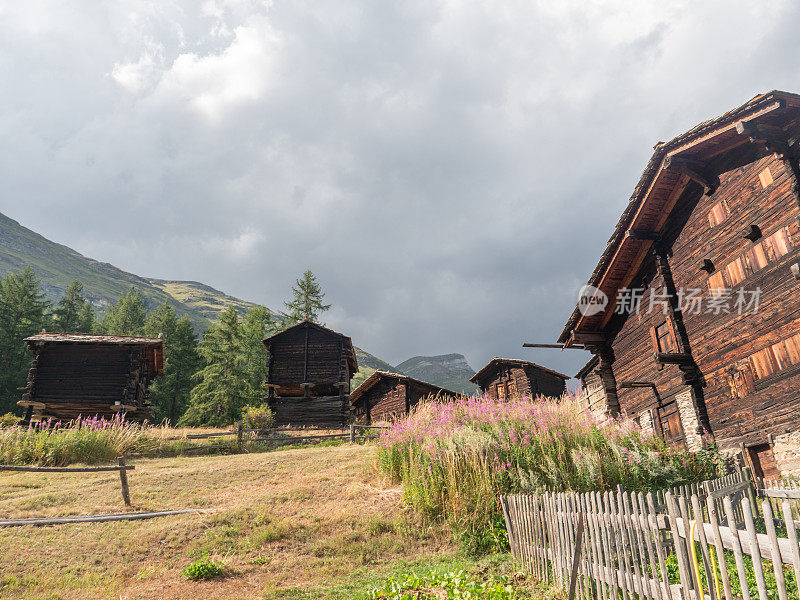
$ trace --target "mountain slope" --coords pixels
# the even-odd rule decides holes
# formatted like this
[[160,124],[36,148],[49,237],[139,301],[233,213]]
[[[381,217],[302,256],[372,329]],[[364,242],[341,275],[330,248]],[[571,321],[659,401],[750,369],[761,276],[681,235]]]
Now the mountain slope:
[[395,370],[417,379],[431,383],[447,389],[469,395],[474,394],[477,390],[476,386],[468,380],[476,373],[469,365],[463,355],[454,353],[445,355],[429,356],[419,356],[408,359],[396,366]]
[[[226,307],[233,305],[243,314],[256,304],[230,296],[203,283],[190,281],[166,280],[142,277],[84,256],[69,247],[54,242],[23,226],[16,221],[0,213],[0,276],[8,272],[21,270],[30,264],[42,282],[43,290],[50,301],[57,302],[74,280],[83,282],[86,296],[100,313],[133,287],[141,293],[149,310],[167,301],[179,315],[188,315],[198,332],[204,331]],[[415,357],[395,367],[356,347],[359,370],[352,382],[352,390],[376,370],[395,371],[457,391],[475,391],[467,379],[474,373],[462,355],[457,354],[434,357]]]

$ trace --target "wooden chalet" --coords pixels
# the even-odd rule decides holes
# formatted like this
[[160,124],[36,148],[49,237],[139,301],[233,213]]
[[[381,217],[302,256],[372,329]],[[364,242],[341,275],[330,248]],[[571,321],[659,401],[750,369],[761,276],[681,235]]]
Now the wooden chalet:
[[[604,311],[574,310],[558,341],[564,345],[589,349],[595,357],[580,374],[585,387],[593,386],[593,402],[612,414],[626,413],[659,434],[692,449],[700,448],[704,436],[715,439],[724,452],[740,452],[758,475],[800,474],[800,282],[800,165],[800,95],[774,91],[760,96],[665,143],[659,142],[588,283],[603,292],[609,301]],[[638,312],[630,301],[632,290],[639,290]],[[759,292],[757,312],[750,303]]]
[[469,380],[480,387],[482,393],[494,399],[503,399],[527,396],[532,398],[538,396],[561,397],[566,389],[566,382],[570,377],[532,362],[523,360],[494,357]]
[[459,397],[458,393],[400,374],[381,371],[376,371],[359,386],[351,395],[351,406],[356,420],[361,423],[368,424],[379,421],[390,421],[408,414],[410,410],[425,398],[432,397],[446,401]]
[[142,421],[152,416],[147,385],[155,378],[164,374],[164,352],[162,339],[104,335],[41,333],[25,339],[34,356],[26,387],[19,405],[27,409],[24,423],[50,417],[62,421],[71,420],[79,416],[110,418],[123,411],[127,420]]
[[303,321],[263,341],[269,353],[267,371],[268,404],[275,414],[277,425],[332,427],[342,427],[348,422],[350,399],[350,380],[358,369],[355,352],[350,338],[310,321]]

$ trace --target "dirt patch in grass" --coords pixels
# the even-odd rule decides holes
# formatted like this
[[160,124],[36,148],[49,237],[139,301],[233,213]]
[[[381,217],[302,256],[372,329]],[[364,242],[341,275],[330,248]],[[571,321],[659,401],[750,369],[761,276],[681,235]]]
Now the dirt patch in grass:
[[[192,598],[334,598],[322,589],[344,589],[392,572],[400,565],[435,562],[456,555],[450,534],[440,526],[418,524],[403,507],[401,490],[374,472],[374,447],[349,445],[240,455],[136,460],[136,470],[129,472],[133,511],[162,510],[192,507],[213,508],[214,512],[140,521],[0,529],[0,598]],[[0,473],[0,517],[13,518],[118,512],[123,509],[117,473],[79,474],[54,474]],[[182,568],[203,555],[225,563],[225,576],[206,581],[188,581],[178,575]]]

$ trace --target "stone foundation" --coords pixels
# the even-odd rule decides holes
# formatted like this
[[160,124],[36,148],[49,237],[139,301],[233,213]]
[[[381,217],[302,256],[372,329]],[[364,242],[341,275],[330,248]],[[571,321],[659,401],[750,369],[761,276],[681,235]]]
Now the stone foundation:
[[774,436],[773,441],[773,452],[777,466],[780,471],[782,476],[800,476],[800,431]]
[[691,391],[687,390],[678,394],[675,398],[686,442],[687,450],[694,452],[699,451],[702,447],[702,438],[698,432],[698,427],[699,423],[696,414],[692,398]]

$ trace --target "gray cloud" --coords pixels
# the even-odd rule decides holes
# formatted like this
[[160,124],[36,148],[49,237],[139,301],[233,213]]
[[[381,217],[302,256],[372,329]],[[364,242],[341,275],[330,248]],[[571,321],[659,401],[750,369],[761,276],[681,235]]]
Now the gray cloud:
[[144,275],[199,280],[244,298],[278,308],[294,278],[307,266],[316,272],[335,306],[326,322],[377,355],[396,363],[412,355],[463,351],[475,368],[493,355],[525,356],[573,374],[586,357],[576,352],[522,351],[522,341],[553,341],[572,309],[575,293],[591,271],[656,141],[667,138],[772,87],[800,91],[799,42],[794,32],[800,11],[793,3],[661,2],[415,2],[272,3],[241,0],[194,2],[41,3],[18,1],[0,5],[0,171],[3,212],[47,236],[98,259]]

